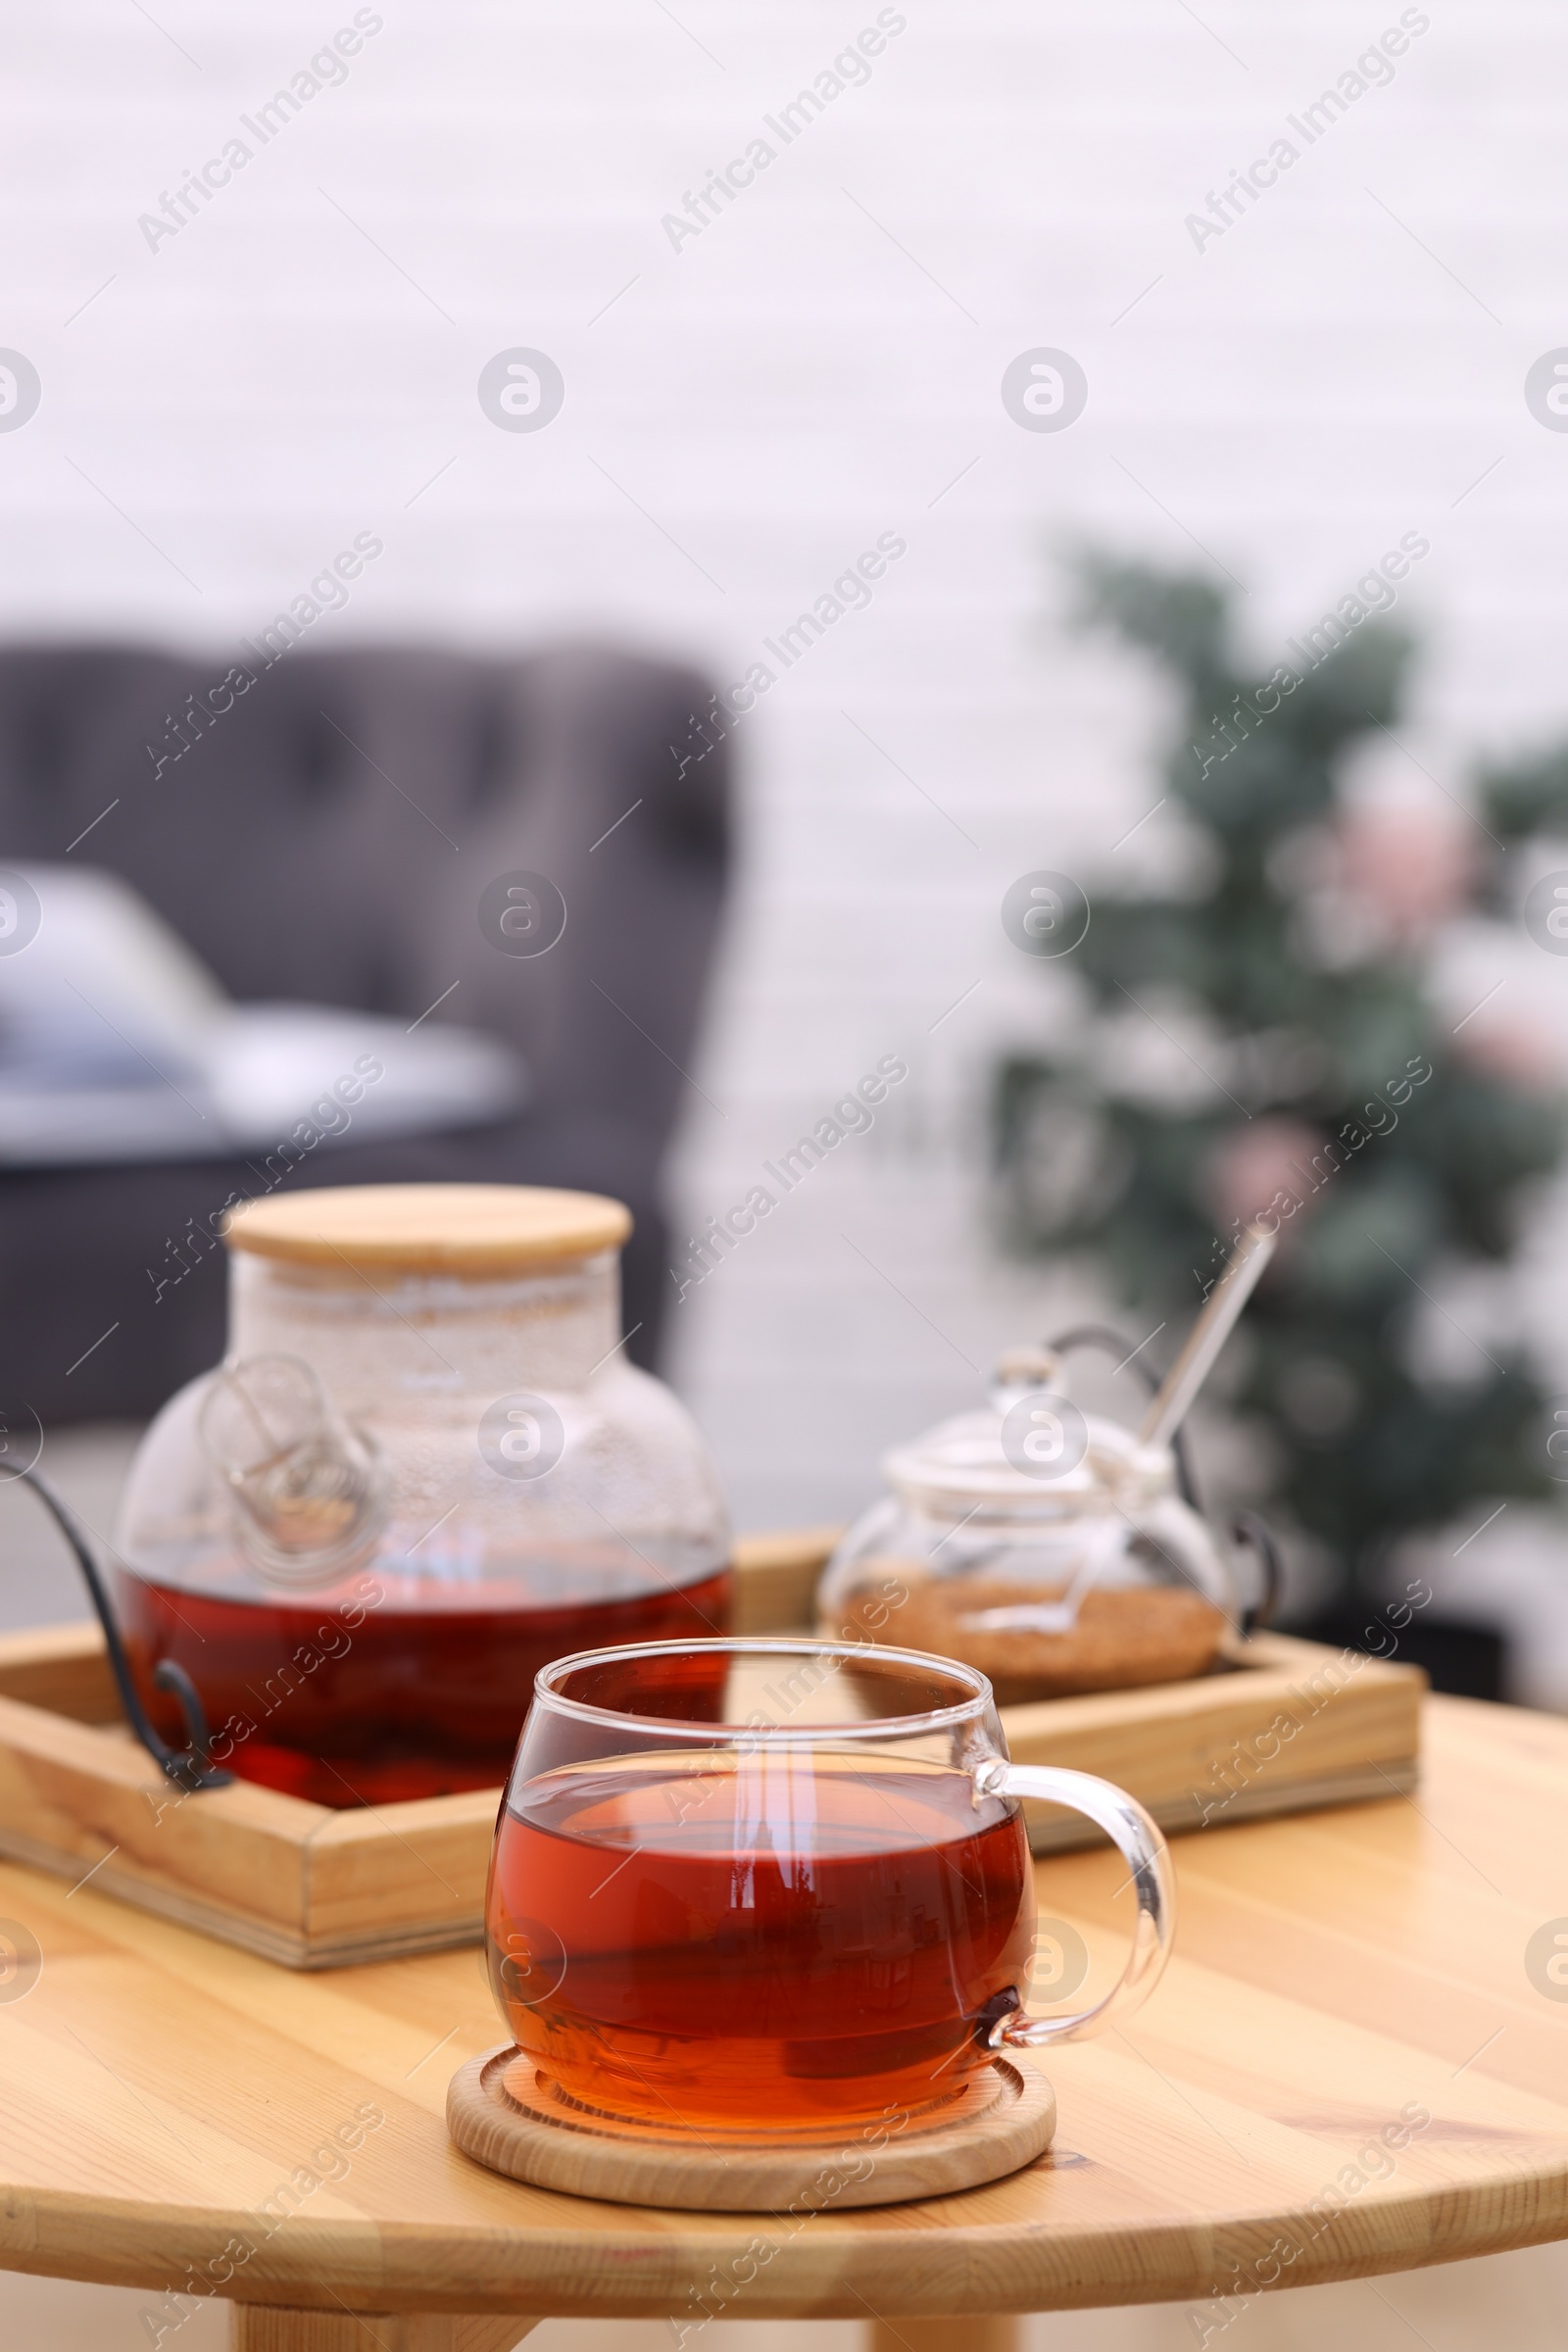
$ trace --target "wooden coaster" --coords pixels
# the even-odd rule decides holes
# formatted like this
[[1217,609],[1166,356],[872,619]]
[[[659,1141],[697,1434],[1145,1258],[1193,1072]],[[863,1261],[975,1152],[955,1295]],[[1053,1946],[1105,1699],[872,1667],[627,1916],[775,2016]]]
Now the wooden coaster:
[[700,2137],[619,2125],[571,2102],[510,2044],[468,2062],[451,2081],[447,2104],[448,2131],[460,2149],[490,2169],[521,2181],[595,2199],[690,2210],[805,2213],[887,2204],[946,2195],[1003,2178],[1030,2163],[1050,2145],[1055,2127],[1055,2095],[1043,2074],[998,2059],[935,2116],[864,2127],[854,2124],[808,2141]]

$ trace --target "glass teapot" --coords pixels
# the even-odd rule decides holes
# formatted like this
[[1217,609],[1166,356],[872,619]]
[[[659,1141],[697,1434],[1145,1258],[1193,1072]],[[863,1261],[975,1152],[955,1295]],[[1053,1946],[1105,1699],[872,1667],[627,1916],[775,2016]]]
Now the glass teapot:
[[230,1348],[222,1365],[180,1390],[154,1421],[133,1462],[116,1535],[117,1595],[135,1690],[162,1735],[181,1732],[170,1664],[187,1673],[207,1712],[214,1764],[330,1806],[414,1797],[504,1783],[539,1667],[583,1645],[709,1636],[728,1631],[729,1532],[715,1474],[694,1424],[663,1385],[627,1363],[620,1344],[618,1252],[632,1222],[622,1205],[599,1196],[498,1185],[329,1188],[240,1205],[229,1214]]
[[1268,1530],[1250,1513],[1236,1520],[1232,1539],[1256,1552],[1264,1572],[1261,1599],[1243,1610],[1229,1551],[1198,1507],[1182,1444],[1149,1445],[1116,1421],[1082,1413],[1062,1392],[1062,1357],[1069,1348],[1086,1344],[1125,1350],[1112,1333],[1070,1334],[1053,1348],[1018,1348],[1002,1357],[984,1406],[947,1420],[882,1459],[890,1493],[853,1524],[830,1558],[817,1594],[820,1631],[831,1638],[878,1641],[956,1658],[988,1674],[1001,1704],[1177,1680],[1210,1671],[1231,1633],[1263,1624],[1277,1600],[1281,1565]]

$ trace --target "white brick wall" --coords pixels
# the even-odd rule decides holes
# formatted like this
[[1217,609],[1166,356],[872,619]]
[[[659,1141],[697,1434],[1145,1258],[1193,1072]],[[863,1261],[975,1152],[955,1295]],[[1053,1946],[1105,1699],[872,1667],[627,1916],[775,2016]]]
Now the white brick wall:
[[[1059,1315],[1065,1292],[990,1260],[977,1200],[978,1071],[1000,1037],[1031,1033],[1047,995],[999,931],[1001,892],[1031,865],[1095,871],[1151,797],[1139,754],[1161,706],[1138,673],[1047,628],[1043,550],[1085,535],[1187,562],[1203,546],[1248,584],[1244,609],[1261,658],[1409,528],[1433,541],[1406,604],[1431,630],[1416,733],[1446,781],[1468,754],[1568,719],[1565,440],[1535,424],[1520,396],[1528,363],[1568,335],[1562,293],[1561,83],[1568,23],[1544,0],[1435,0],[1391,87],[1372,90],[1226,235],[1197,254],[1182,220],[1400,16],[1395,0],[1284,12],[1244,0],[1115,0],[1101,9],[1041,0],[913,0],[867,85],[848,91],[705,233],[672,252],[660,220],[877,15],[870,3],[772,10],[696,0],[417,8],[390,0],[344,86],[323,92],[174,238],[149,253],[135,222],[353,16],[347,0],[205,9],[90,0],[14,25],[0,109],[6,292],[0,335],[41,369],[45,405],[24,432],[0,436],[0,627],[122,630],[221,645],[264,621],[358,528],[380,531],[388,553],[322,631],[507,641],[587,623],[706,657],[728,678],[882,531],[902,532],[909,553],[747,719],[747,857],[711,1026],[680,1159],[679,1198],[694,1219],[742,1196],[756,1169],[883,1053],[912,1067],[872,1136],[850,1143],[680,1312],[679,1376],[715,1436],[744,1520],[838,1512],[866,1493],[878,1446],[965,1398],[997,1343]],[[1088,413],[1060,436],[1019,431],[997,394],[1003,366],[1033,344],[1065,345],[1089,371]],[[511,344],[540,345],[565,371],[565,410],[538,436],[498,433],[474,399],[482,362]],[[1126,855],[1158,865],[1158,819]]]

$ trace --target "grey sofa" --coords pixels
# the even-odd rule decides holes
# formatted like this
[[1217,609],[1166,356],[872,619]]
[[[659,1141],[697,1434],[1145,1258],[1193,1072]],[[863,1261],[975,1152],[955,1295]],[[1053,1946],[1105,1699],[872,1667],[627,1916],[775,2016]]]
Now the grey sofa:
[[[577,1185],[625,1199],[638,1220],[626,1263],[626,1320],[640,1360],[654,1361],[666,1280],[660,1168],[686,1080],[725,883],[728,838],[727,746],[693,732],[708,690],[693,672],[609,649],[575,645],[505,662],[409,648],[288,653],[220,709],[226,662],[122,648],[17,648],[0,652],[0,860],[87,860],[124,876],[193,947],[237,1000],[294,999],[406,1016],[453,1020],[504,1034],[527,1058],[533,1089],[526,1110],[499,1125],[399,1142],[339,1142],[318,1150],[291,1181],[309,1184],[453,1179]],[[48,1422],[147,1413],[220,1352],[223,1320],[222,1254],[175,1248],[231,1192],[263,1189],[244,1162],[11,1171],[0,1176],[0,1407],[26,1407]],[[499,952],[479,926],[480,896],[495,876],[522,868],[548,875],[567,904],[560,944],[533,959]]]

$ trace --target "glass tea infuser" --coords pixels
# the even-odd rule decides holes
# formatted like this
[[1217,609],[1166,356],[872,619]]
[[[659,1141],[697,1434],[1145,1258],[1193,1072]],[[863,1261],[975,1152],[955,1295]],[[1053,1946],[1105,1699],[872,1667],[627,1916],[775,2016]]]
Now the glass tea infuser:
[[631,1222],[620,1204],[598,1196],[525,1188],[455,1185],[327,1189],[244,1204],[229,1215],[231,1332],[224,1363],[177,1393],[151,1426],[132,1466],[116,1537],[116,1592],[134,1693],[159,1735],[179,1737],[192,1691],[205,1711],[214,1764],[330,1806],[407,1798],[503,1783],[540,1667],[581,1644],[719,1634],[728,1626],[729,1533],[715,1474],[692,1421],[663,1385],[627,1363],[620,1342],[618,1253]]
[[1073,1348],[1094,1345],[1125,1360],[1136,1355],[1116,1335],[1093,1329],[1068,1334],[1052,1348],[1020,1348],[1003,1356],[985,1407],[958,1415],[884,1457],[889,1493],[851,1528],[828,1563],[817,1597],[820,1628],[828,1637],[896,1643],[968,1661],[989,1676],[1002,1703],[1177,1680],[1207,1671],[1232,1628],[1250,1631],[1265,1623],[1277,1600],[1281,1566],[1269,1532],[1252,1513],[1236,1521],[1232,1537],[1260,1556],[1263,1595],[1250,1611],[1240,1606],[1229,1551],[1199,1509],[1180,1436],[1181,1423],[1273,1250],[1272,1236],[1252,1229],[1244,1238],[1138,1430],[1083,1413],[1062,1394],[1062,1359]]

